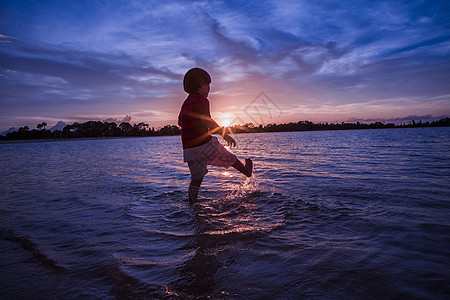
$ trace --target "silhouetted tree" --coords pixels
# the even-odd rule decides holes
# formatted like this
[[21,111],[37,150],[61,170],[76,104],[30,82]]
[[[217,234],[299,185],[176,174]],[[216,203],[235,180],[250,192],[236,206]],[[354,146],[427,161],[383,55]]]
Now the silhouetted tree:
[[148,131],[149,127],[149,125],[143,122],[136,124],[133,126],[133,131],[134,135],[139,136],[147,136]]
[[165,126],[159,130],[159,135],[179,135],[181,132],[180,128],[178,126],[174,125],[167,125]]
[[119,126],[119,127],[122,131],[122,134],[125,136],[130,136],[132,134],[133,126],[127,122],[122,122]]

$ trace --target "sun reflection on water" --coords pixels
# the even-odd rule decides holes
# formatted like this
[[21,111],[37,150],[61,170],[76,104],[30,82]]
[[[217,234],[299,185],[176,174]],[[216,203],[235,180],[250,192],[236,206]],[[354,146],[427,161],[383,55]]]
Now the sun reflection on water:
[[223,176],[231,178],[233,177],[233,174],[229,171],[225,171],[221,173]]

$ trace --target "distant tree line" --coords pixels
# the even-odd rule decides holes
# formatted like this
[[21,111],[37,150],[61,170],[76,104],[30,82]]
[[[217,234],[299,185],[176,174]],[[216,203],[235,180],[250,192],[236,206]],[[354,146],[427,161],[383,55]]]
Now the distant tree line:
[[[132,125],[124,121],[119,125],[113,122],[89,121],[84,123],[75,123],[66,126],[61,130],[52,131],[45,129],[47,123],[45,122],[38,124],[36,129],[31,130],[28,126],[21,127],[16,131],[8,133],[4,136],[0,136],[0,140],[50,139],[94,138],[103,137],[134,137],[179,135],[181,132],[180,127],[173,125],[167,125],[161,128],[156,129],[143,122]],[[450,118],[446,117],[437,121],[429,122],[417,122],[413,120],[406,124],[396,125],[392,123],[385,124],[381,122],[366,124],[358,122],[354,123],[315,123],[308,121],[300,121],[296,123],[269,124],[256,126],[251,123],[229,127],[232,133],[278,132],[301,131],[338,130],[365,129],[398,128],[433,127],[443,127],[450,126]]]
[[255,126],[251,122],[244,125],[235,125],[230,128],[233,133],[256,132],[278,132],[301,131],[339,130],[366,129],[398,128],[428,127],[443,127],[450,126],[450,118],[446,117],[446,118],[431,122],[425,122],[412,120],[407,124],[396,125],[392,123],[385,124],[381,122],[377,122],[369,124],[359,123],[361,122],[351,123],[315,123],[308,121],[303,121],[278,124],[271,124]]
[[0,139],[5,140],[43,139],[60,139],[83,138],[114,137],[164,136],[173,135],[179,135],[181,131],[179,127],[174,125],[167,125],[161,128],[156,129],[143,122],[132,125],[126,122],[123,122],[119,125],[113,122],[89,121],[84,123],[75,123],[66,126],[61,130],[50,131],[45,129],[46,124],[45,122],[37,125],[38,130],[35,129],[31,130],[28,126],[20,127],[18,131],[7,133],[6,136],[0,136]]

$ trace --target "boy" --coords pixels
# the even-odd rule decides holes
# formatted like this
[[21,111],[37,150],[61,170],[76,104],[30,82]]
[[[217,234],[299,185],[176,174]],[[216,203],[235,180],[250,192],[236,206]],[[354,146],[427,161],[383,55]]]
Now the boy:
[[182,140],[184,161],[188,163],[191,175],[191,181],[189,187],[189,199],[190,203],[196,203],[198,198],[198,192],[204,176],[208,173],[207,165],[213,165],[228,168],[233,167],[248,177],[251,177],[252,173],[253,164],[251,160],[247,158],[244,165],[239,161],[235,155],[231,153],[220,144],[217,138],[211,135],[211,133],[220,133],[230,147],[236,146],[236,142],[226,131],[225,127],[221,127],[211,118],[208,97],[210,90],[211,77],[205,70],[198,68],[193,68],[186,73],[184,77],[183,84],[184,89],[189,95],[182,105],[178,119],[178,123],[181,128],[181,136]]

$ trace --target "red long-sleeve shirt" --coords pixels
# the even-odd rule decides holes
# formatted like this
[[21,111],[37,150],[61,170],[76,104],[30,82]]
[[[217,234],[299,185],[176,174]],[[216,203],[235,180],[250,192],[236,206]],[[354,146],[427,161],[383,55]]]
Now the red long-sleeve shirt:
[[211,140],[211,136],[207,127],[202,120],[202,118],[209,118],[211,117],[210,113],[209,100],[205,97],[199,94],[190,94],[184,102],[181,109],[178,119],[178,122],[181,127],[181,135],[183,147],[185,149],[203,145]]

